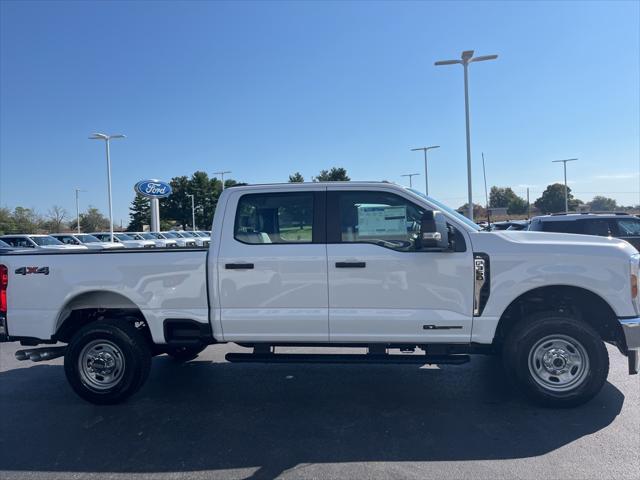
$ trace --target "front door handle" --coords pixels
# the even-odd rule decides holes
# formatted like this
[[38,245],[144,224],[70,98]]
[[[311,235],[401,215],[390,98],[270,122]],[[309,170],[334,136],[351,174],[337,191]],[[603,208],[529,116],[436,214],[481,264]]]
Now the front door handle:
[[335,265],[336,268],[364,268],[366,267],[366,263],[364,262],[336,262]]
[[226,264],[225,265],[225,269],[237,270],[246,269],[253,269],[255,264],[251,263],[228,263]]

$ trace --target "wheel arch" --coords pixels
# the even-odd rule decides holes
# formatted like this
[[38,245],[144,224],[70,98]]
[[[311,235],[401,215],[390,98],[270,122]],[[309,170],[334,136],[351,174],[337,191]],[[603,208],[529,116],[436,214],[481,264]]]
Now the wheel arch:
[[501,315],[494,335],[493,344],[500,345],[512,328],[531,314],[548,311],[569,314],[593,327],[604,341],[615,344],[620,348],[624,348],[623,333],[614,310],[608,302],[599,295],[586,288],[560,284],[539,287],[526,291],[513,300]]
[[56,322],[53,338],[58,341],[68,342],[71,336],[80,328],[90,322],[106,318],[123,320],[132,323],[150,339],[151,337],[145,316],[136,303],[126,296],[118,292],[101,290],[93,290],[80,293],[69,299],[61,310]]

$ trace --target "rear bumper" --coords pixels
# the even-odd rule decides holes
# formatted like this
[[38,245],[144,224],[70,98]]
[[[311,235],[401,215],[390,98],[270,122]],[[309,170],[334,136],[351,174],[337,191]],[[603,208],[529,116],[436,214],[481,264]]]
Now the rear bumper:
[[638,374],[640,369],[639,365],[640,361],[640,317],[634,317],[632,318],[625,318],[619,319],[623,334],[627,350],[627,354],[629,366],[629,374]]

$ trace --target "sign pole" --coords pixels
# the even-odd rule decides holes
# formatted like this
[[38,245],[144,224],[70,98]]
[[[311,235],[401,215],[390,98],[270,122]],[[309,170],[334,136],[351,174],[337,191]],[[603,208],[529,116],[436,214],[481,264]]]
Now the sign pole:
[[160,232],[160,225],[159,198],[150,198],[150,209],[151,223],[150,228],[151,226],[151,231],[156,232]]

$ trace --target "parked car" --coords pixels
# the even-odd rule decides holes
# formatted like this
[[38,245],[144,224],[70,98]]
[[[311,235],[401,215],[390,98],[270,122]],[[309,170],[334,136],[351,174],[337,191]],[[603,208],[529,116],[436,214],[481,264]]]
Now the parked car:
[[[194,247],[204,247],[204,240],[200,236],[196,235],[189,231],[179,230],[181,231],[173,231],[169,232],[183,238],[187,241],[187,246]],[[193,241],[193,244],[189,243]]]
[[188,232],[202,239],[202,245],[200,246],[207,247],[208,247],[210,243],[210,235],[203,231],[190,231]]
[[149,232],[137,232],[128,234],[137,240],[150,240],[155,243],[156,247],[165,248],[174,248],[178,247],[177,242],[173,239],[167,239],[159,238],[153,234]]
[[[115,251],[108,255],[67,253],[61,255],[10,253],[0,255],[0,340],[24,342],[29,347],[16,352],[17,359],[39,361],[64,356],[64,371],[73,389],[84,399],[100,404],[121,402],[140,388],[149,374],[152,356],[165,353],[182,362],[196,357],[207,345],[234,341],[254,351],[227,353],[229,362],[296,363],[464,364],[472,354],[500,354],[505,371],[493,375],[510,380],[534,401],[556,407],[576,406],[594,397],[606,382],[609,364],[605,342],[616,346],[628,359],[629,373],[637,373],[640,344],[640,254],[629,243],[614,238],[511,231],[487,232],[453,210],[419,192],[389,183],[336,182],[243,186],[225,190],[220,196],[213,222],[214,237],[208,251],[193,249],[157,249],[144,256]],[[324,348],[355,346],[367,347],[369,354],[319,353]],[[279,353],[279,346],[315,347],[313,353]]]
[[171,238],[177,241],[179,246],[182,247],[194,248],[198,246],[196,240],[188,236],[183,235],[177,231],[170,231],[168,232],[160,232],[168,238]]
[[89,234],[77,233],[73,234],[69,233],[58,233],[56,234],[51,234],[51,236],[57,239],[61,242],[67,245],[82,245],[90,249],[94,250],[117,249],[124,248],[124,244],[113,242],[103,242],[94,236]]
[[590,235],[619,238],[631,243],[636,249],[640,250],[640,218],[626,213],[570,213],[568,214],[557,214],[540,216],[532,218],[529,230],[536,231]]
[[15,248],[43,249],[52,250],[87,250],[87,247],[80,245],[67,245],[61,242],[57,239],[49,235],[27,234],[15,234],[13,235],[5,235],[0,238],[6,243]]
[[[155,248],[156,244],[150,240],[137,240],[132,237],[128,235],[123,233],[118,232],[114,234],[114,242],[122,244],[126,248]],[[104,242],[110,242],[110,232],[96,232],[90,234]]]

